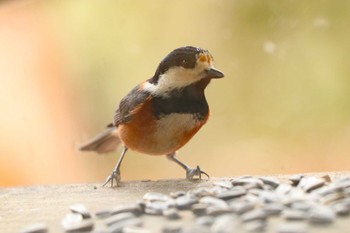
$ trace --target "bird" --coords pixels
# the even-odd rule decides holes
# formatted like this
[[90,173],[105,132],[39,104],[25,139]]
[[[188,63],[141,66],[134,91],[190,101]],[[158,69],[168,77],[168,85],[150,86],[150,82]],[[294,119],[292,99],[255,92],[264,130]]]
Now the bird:
[[191,46],[186,46],[174,49],[159,64],[153,76],[137,85],[121,100],[113,118],[113,122],[108,125],[104,131],[80,147],[80,151],[93,151],[99,153],[115,152],[121,144],[124,148],[114,169],[102,186],[106,186],[110,182],[111,187],[120,186],[121,180],[120,168],[126,152],[130,150],[150,155],[164,155],[170,160],[176,163],[186,171],[186,178],[190,180],[198,178],[203,174],[209,178],[208,174],[199,167],[191,168],[176,157],[177,151],[185,145],[199,130],[208,120],[210,111],[204,92],[211,79],[219,79],[224,77],[224,73],[215,68],[213,57],[207,49]]

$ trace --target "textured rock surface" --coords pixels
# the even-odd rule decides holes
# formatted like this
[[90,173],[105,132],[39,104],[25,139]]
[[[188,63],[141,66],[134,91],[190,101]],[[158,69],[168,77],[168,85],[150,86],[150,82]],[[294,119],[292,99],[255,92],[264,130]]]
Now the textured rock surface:
[[[229,185],[226,181],[236,179],[235,177],[226,177],[224,178],[212,178],[209,180],[198,181],[176,180],[144,181],[132,181],[124,182],[121,187],[115,188],[111,188],[107,187],[103,188],[96,184],[54,185],[25,187],[5,188],[0,189],[0,232],[19,232],[27,226],[37,223],[45,223],[50,232],[63,232],[63,230],[61,222],[65,215],[70,212],[69,207],[78,203],[82,203],[92,213],[95,229],[104,223],[95,214],[100,211],[116,208],[122,204],[134,204],[143,199],[146,193],[161,193],[165,194],[178,193],[181,191],[197,190],[197,192],[203,192],[205,187],[225,186]],[[194,215],[188,210],[180,210],[181,218],[169,219],[161,215],[143,215],[139,217],[142,221],[144,227],[151,230],[151,232],[160,232],[166,225],[177,223],[184,226],[187,224],[193,225],[196,220]],[[329,232],[346,233],[350,227],[349,216],[339,217],[332,224],[321,226],[310,224],[307,229],[307,232]],[[269,225],[264,232],[274,232],[283,227],[284,219],[279,217],[272,217],[269,220]],[[278,176],[272,176],[263,183],[275,186],[276,178],[282,182],[293,176],[289,175],[282,175]],[[342,177],[349,176],[350,172],[344,172],[342,173],[326,173],[333,179],[338,179]],[[260,222],[255,222],[251,224],[243,227],[246,229],[260,227]],[[220,229],[222,222],[225,222],[225,216],[212,226]],[[256,182],[250,187],[253,191],[262,184]],[[310,176],[323,177],[324,173],[306,175]],[[260,196],[268,198],[275,198],[264,193]],[[321,218],[326,218],[323,216],[315,216],[316,222]],[[204,203],[215,200],[206,198]],[[303,188],[309,191],[310,187],[304,185]],[[136,227],[140,222],[132,222]],[[318,185],[318,181],[311,184],[312,188],[314,184]],[[319,189],[319,192],[324,192],[328,190]],[[236,223],[232,223],[231,227],[235,227]],[[280,192],[285,192],[282,186]]]

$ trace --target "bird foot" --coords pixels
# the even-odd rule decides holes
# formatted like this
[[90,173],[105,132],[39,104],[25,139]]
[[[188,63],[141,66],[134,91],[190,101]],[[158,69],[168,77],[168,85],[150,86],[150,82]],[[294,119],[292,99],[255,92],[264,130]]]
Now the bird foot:
[[116,187],[118,187],[120,183],[121,178],[120,173],[120,171],[118,170],[114,170],[107,178],[105,182],[102,186],[104,187],[109,183],[110,183],[112,188],[113,187],[114,187],[113,185],[115,180],[115,187]]
[[209,178],[209,175],[205,172],[201,170],[199,166],[198,165],[195,169],[189,168],[186,169],[186,178],[190,180],[193,180],[195,176],[198,176],[201,181],[201,175],[203,174]]

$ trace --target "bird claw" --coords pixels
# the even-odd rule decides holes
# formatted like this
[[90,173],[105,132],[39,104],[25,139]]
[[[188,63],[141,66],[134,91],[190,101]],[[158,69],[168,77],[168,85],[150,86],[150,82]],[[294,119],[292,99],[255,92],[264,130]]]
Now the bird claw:
[[114,180],[116,184],[115,186],[118,187],[120,183],[121,178],[119,170],[114,170],[107,178],[105,182],[105,183],[101,186],[104,187],[109,183],[111,183],[111,187],[113,187]]
[[201,181],[201,175],[203,174],[209,178],[209,175],[205,172],[201,170],[199,166],[198,165],[195,169],[189,168],[186,169],[186,178],[190,180],[193,180],[194,178],[194,176],[198,176]]

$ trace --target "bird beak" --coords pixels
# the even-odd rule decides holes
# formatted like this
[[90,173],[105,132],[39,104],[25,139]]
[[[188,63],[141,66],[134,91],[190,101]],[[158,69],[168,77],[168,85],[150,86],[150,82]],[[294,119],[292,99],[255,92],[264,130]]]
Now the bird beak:
[[212,68],[211,68],[207,70],[206,73],[206,77],[209,78],[214,79],[223,78],[224,76],[224,74],[220,71],[216,69]]

